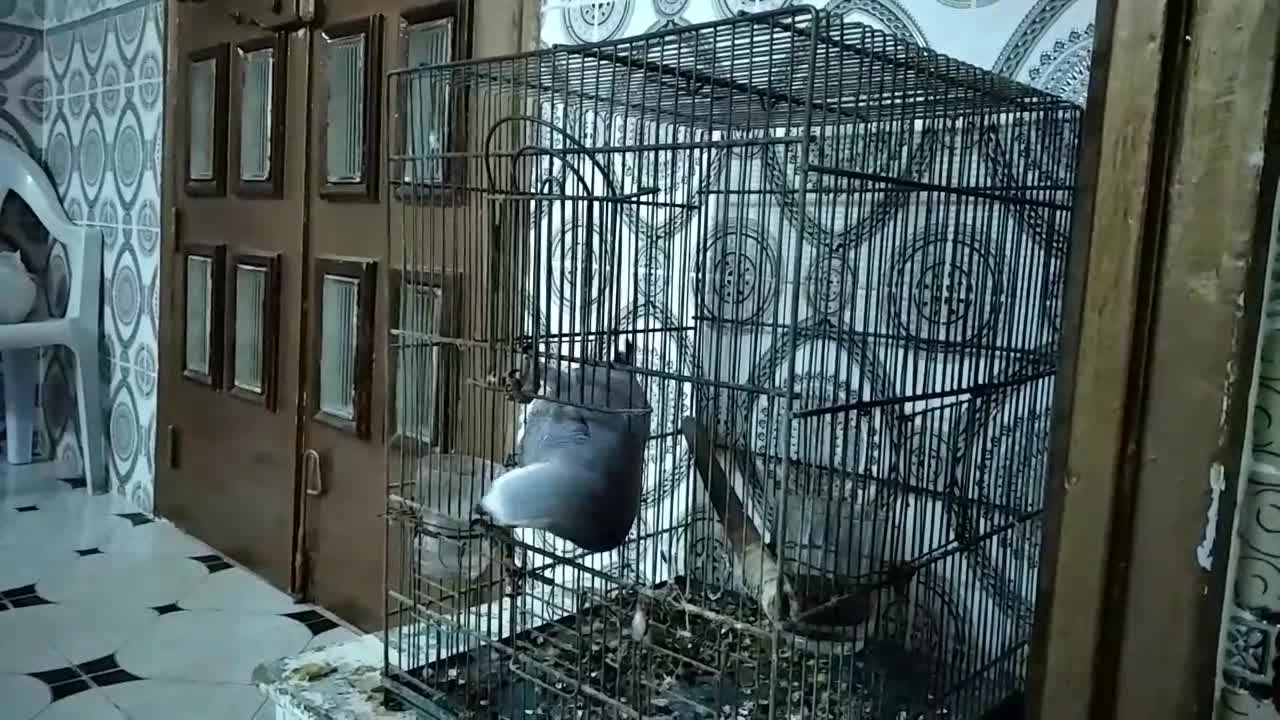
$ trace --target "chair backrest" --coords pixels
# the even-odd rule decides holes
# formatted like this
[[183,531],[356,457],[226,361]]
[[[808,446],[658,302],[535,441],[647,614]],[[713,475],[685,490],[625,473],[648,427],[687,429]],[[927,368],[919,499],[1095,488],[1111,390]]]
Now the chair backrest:
[[66,317],[92,326],[96,332],[101,313],[102,235],[100,229],[77,226],[67,215],[50,180],[38,163],[16,144],[7,138],[0,136],[0,203],[10,190],[23,199],[53,240],[61,241],[66,249],[71,281]]

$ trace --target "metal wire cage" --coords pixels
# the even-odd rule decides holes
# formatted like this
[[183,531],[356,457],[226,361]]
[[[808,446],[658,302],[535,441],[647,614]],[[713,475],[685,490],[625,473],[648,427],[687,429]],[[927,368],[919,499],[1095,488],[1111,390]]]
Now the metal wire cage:
[[[876,30],[805,8],[792,8],[595,44],[391,72],[390,113],[397,121],[388,176],[390,253],[397,265],[389,347],[393,439],[388,487],[386,676],[393,689],[432,717],[721,718],[983,717],[1023,688],[1039,555],[1047,442],[1080,108]],[[471,512],[495,476],[517,463],[523,409],[510,382],[531,357],[561,367],[603,366],[635,373],[652,407],[641,511],[624,546],[594,555],[546,532],[522,528],[505,535],[471,523]],[[626,363],[610,352],[622,339],[636,349]]]

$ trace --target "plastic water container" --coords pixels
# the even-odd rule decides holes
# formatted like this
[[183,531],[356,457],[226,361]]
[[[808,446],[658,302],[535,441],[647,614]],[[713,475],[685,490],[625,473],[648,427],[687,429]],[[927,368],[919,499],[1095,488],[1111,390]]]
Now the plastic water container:
[[505,470],[501,465],[481,458],[458,454],[441,455],[437,454],[417,458],[417,483],[413,500],[419,505],[418,514],[419,526],[415,541],[419,572],[425,577],[441,582],[454,582],[475,579],[487,570],[492,554],[490,544],[481,529],[471,527],[472,512],[491,482]]

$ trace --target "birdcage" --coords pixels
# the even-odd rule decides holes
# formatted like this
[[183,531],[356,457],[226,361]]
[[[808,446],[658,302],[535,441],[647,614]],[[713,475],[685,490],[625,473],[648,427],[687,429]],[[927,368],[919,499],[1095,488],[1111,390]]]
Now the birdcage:
[[[386,676],[392,689],[432,717],[713,718],[978,718],[1015,701],[1024,685],[1040,543],[1047,442],[1080,108],[879,31],[803,6],[656,32],[628,39],[393,71],[388,102],[396,122],[388,177],[390,254],[396,264],[389,352],[396,435],[388,497]],[[534,401],[575,402],[540,391],[536,373],[547,368],[604,368],[635,374],[651,407],[639,512],[624,545],[593,553],[537,527],[506,530],[475,521],[473,510],[495,477],[521,464],[523,419]]]

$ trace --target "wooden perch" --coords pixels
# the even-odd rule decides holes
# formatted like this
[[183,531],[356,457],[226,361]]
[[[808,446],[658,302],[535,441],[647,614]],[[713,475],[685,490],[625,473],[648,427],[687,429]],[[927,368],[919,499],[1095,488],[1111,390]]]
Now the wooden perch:
[[717,457],[714,440],[694,418],[686,417],[682,423],[682,430],[714,508],[722,523],[730,543],[738,557],[744,586],[758,601],[763,612],[776,624],[789,619],[796,605],[790,584],[773,554],[765,544],[762,535],[747,515],[744,508]]

